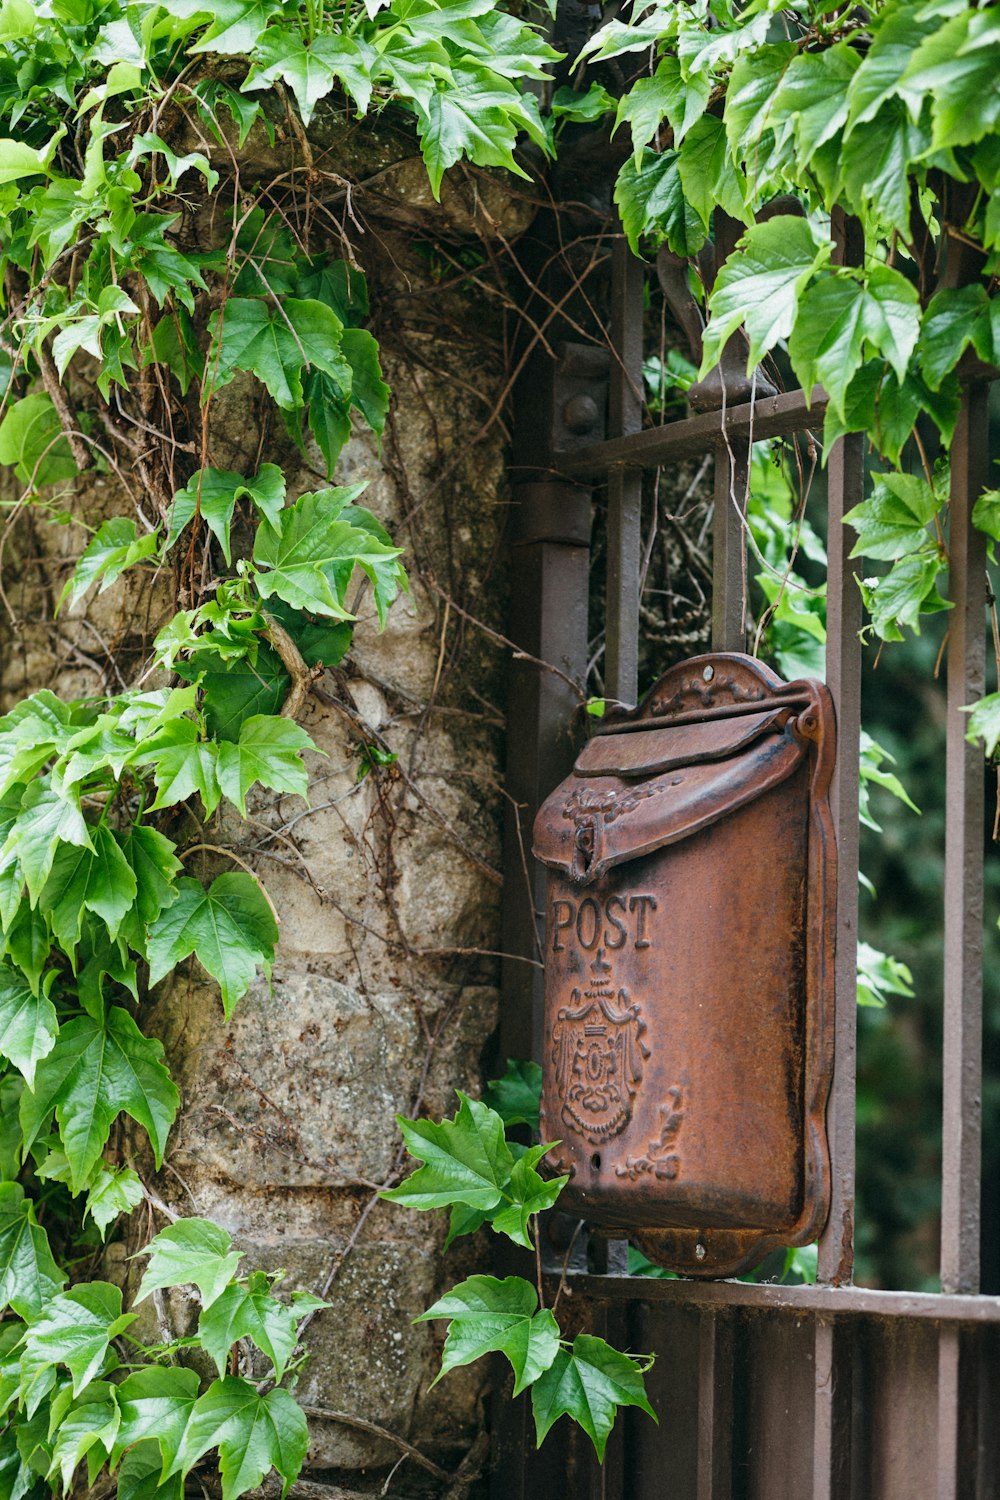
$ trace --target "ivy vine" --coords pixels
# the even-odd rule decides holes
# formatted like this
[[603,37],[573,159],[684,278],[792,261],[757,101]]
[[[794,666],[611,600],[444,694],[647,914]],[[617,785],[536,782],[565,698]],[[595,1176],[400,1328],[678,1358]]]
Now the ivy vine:
[[[230,175],[224,202],[218,160],[286,122],[300,144],[304,185],[321,177],[306,131],[324,100],[362,117],[389,110],[416,132],[434,196],[460,160],[528,177],[569,126],[629,129],[632,146],[614,190],[624,231],[639,254],[666,245],[693,265],[720,208],[747,230],[707,292],[703,375],[742,328],[750,368],[781,355],[802,385],[827,388],[824,442],[862,431],[884,467],[851,518],[861,554],[886,568],[861,582],[873,635],[888,642],[948,607],[946,465],[964,377],[1000,363],[996,264],[1000,237],[1000,11],[961,0],[877,0],[866,8],[827,0],[643,0],[599,29],[574,64],[571,84],[554,91],[545,11],[478,0],[170,0],[3,0],[0,4],[0,458],[19,488],[7,525],[26,512],[68,523],[57,489],[89,469],[121,485],[130,505],[96,526],[64,589],[64,610],[126,578],[169,578],[175,605],[147,657],[85,701],[36,691],[0,719],[0,1489],[11,1500],[111,1474],[125,1497],[182,1492],[185,1478],[217,1452],[224,1500],[234,1500],[275,1469],[287,1490],[305,1461],[306,1421],[289,1388],[301,1363],[298,1326],[323,1304],[308,1295],[276,1296],[277,1277],[240,1271],[228,1234],[201,1218],[172,1222],[150,1241],[137,1301],[194,1285],[201,1301],[196,1334],[141,1343],[117,1286],[81,1276],[76,1254],[144,1199],[140,1151],[161,1164],[179,1100],[160,1047],[136,1022],[148,990],[193,956],[218,984],[226,1017],[275,955],[277,916],[257,875],[235,867],[206,884],[188,873],[178,811],[194,801],[207,816],[225,802],[243,816],[253,786],[305,796],[311,739],[295,720],[319,671],[342,660],[352,641],[351,582],[360,568],[381,621],[407,582],[399,549],[353,487],[334,484],[339,455],[356,421],[381,435],[390,411],[362,273],[352,255],[314,254],[273,207]],[[563,1412],[581,1422],[601,1455],[619,1405],[649,1409],[639,1360],[586,1335],[564,1341],[541,1282],[471,1276],[425,1314],[450,1321],[442,1372],[495,1349],[508,1355],[518,1391],[531,1387],[539,1442]],[[545,1147],[508,1141],[511,1110],[463,1097],[453,1121],[400,1121],[418,1170],[385,1197],[416,1208],[451,1207],[451,1238],[487,1224],[525,1248],[537,1248],[537,1214],[555,1204],[562,1183],[539,1173]],[[236,374],[252,377],[273,401],[292,441],[320,452],[326,482],[289,502],[281,469],[265,462],[239,474],[210,463],[210,405]],[[820,640],[820,612],[797,588],[786,549],[784,582],[770,590],[771,621]],[[196,248],[188,227],[193,185],[215,197],[226,227],[213,248]],[[857,264],[834,264],[829,219],[840,210],[860,220],[864,244]],[[1000,741],[1000,693],[971,708],[970,731],[992,755]],[[906,972],[870,949],[867,993],[905,992]],[[1000,541],[1000,492],[985,492],[974,523]],[[877,747],[867,747],[867,779],[899,793]],[[764,552],[784,529],[765,509],[752,521]],[[208,1383],[184,1360],[197,1347],[218,1372]],[[141,1130],[131,1149],[115,1125],[125,1115]],[[136,495],[121,468],[124,452],[142,487]],[[266,1371],[238,1356],[250,1343]]]
[[[116,1285],[86,1276],[78,1260],[142,1201],[168,1213],[139,1175],[146,1150],[159,1168],[180,1100],[160,1046],[136,1022],[147,992],[192,957],[218,985],[227,1019],[259,973],[269,978],[279,928],[269,894],[248,866],[203,881],[186,872],[189,855],[215,847],[182,831],[185,806],[208,818],[225,802],[242,817],[252,787],[306,796],[311,738],[295,720],[317,675],[342,660],[353,638],[348,592],[360,569],[381,624],[407,580],[399,548],[361,499],[364,486],[330,482],[354,421],[381,435],[390,410],[362,274],[352,255],[314,254],[266,198],[240,189],[237,169],[218,248],[192,248],[190,184],[213,196],[221,181],[212,156],[241,150],[253,131],[273,144],[282,116],[298,139],[307,176],[316,172],[305,131],[320,100],[334,91],[362,115],[389,107],[414,122],[434,194],[459,158],[524,174],[511,152],[521,131],[547,151],[552,137],[524,80],[542,79],[554,52],[534,26],[481,0],[367,0],[364,5],[225,0],[218,6],[89,0],[4,0],[0,8],[0,264],[5,300],[0,342],[0,457],[19,486],[7,527],[28,509],[58,524],[80,519],[60,510],[59,489],[88,469],[119,483],[130,504],[94,528],[58,603],[67,612],[123,579],[168,580],[175,604],[141,663],[115,662],[116,690],[75,702],[37,691],[0,719],[0,1491],[10,1500],[73,1486],[79,1471],[127,1496],[182,1493],[186,1477],[215,1453],[224,1500],[258,1486],[273,1467],[286,1491],[301,1470],[308,1443],[306,1417],[290,1390],[303,1361],[299,1327],[325,1304],[309,1294],[275,1295],[280,1275],[241,1274],[226,1231],[200,1218],[173,1220],[145,1245],[146,1268],[131,1310]],[[289,501],[280,467],[225,471],[210,462],[209,409],[237,373],[260,383],[296,444],[320,453],[327,483]],[[193,1287],[201,1304],[195,1333],[150,1343],[137,1337],[135,1307]],[[364,748],[361,771],[392,758],[375,743]],[[136,494],[122,468],[122,454],[142,485]]]

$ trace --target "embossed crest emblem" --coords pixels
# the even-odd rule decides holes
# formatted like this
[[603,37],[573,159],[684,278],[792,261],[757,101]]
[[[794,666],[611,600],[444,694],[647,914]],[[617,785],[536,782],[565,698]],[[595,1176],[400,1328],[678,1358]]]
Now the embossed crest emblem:
[[631,1118],[634,1098],[642,1078],[642,1065],[650,1050],[641,1038],[646,1028],[637,1005],[625,988],[614,989],[611,964],[606,961],[604,948],[598,950],[592,963],[592,977],[585,991],[573,988],[570,1003],[559,1009],[552,1036],[556,1081],[565,1124],[594,1142],[604,1142],[621,1133]]

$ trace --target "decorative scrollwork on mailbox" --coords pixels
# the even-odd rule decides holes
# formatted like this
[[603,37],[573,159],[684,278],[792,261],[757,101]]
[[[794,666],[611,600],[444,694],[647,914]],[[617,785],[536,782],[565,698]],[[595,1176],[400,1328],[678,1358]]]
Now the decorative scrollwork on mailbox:
[[563,1122],[595,1143],[604,1142],[619,1134],[631,1120],[633,1101],[643,1076],[642,1062],[650,1053],[641,1036],[646,1028],[638,1004],[631,1001],[628,989],[613,990],[613,965],[607,961],[601,947],[592,962],[592,977],[585,991],[573,987],[570,1004],[559,1008],[552,1034],[552,1053]]

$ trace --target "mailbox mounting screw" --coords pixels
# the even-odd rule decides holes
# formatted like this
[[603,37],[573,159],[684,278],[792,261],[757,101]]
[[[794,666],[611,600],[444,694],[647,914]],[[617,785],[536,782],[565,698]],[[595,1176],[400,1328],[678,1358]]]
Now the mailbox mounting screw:
[[707,665],[703,670],[702,675],[704,681],[709,682],[713,680],[715,674],[714,669],[711,665]]

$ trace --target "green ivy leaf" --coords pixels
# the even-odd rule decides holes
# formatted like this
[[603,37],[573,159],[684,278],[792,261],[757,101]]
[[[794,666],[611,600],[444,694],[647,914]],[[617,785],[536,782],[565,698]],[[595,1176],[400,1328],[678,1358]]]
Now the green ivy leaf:
[[886,1007],[888,994],[896,994],[911,998],[915,995],[912,986],[912,974],[907,965],[863,942],[859,942],[857,956],[857,1005],[879,1008]]
[[920,42],[938,28],[939,21],[930,7],[898,5],[886,7],[880,14],[872,16],[874,39],[849,87],[849,119],[844,138],[849,140],[855,125],[871,121],[878,113],[884,103],[901,92],[902,79]]
[[135,1301],[136,1306],[156,1289],[192,1284],[198,1287],[204,1308],[210,1308],[222,1294],[237,1271],[243,1253],[233,1250],[231,1238],[226,1230],[206,1219],[194,1217],[180,1220],[161,1231],[138,1253],[149,1257],[149,1263],[143,1275]]
[[121,1423],[111,1458],[111,1464],[114,1468],[127,1450],[153,1439],[157,1458],[155,1466],[157,1475],[172,1464],[178,1452],[197,1400],[200,1381],[195,1371],[177,1366],[148,1365],[129,1374],[118,1388]]
[[323,371],[339,386],[346,398],[350,394],[351,367],[340,352],[343,324],[333,311],[320,301],[285,298],[278,308],[259,299],[233,297],[211,319],[209,327],[212,338],[207,364],[216,390],[230,381],[237,370],[251,371],[262,381],[280,408],[291,411],[303,405],[302,369],[309,365]]
[[360,567],[372,584],[380,629],[384,630],[389,609],[400,591],[409,592],[407,576],[400,559],[402,549],[395,547],[387,531],[369,510],[355,505],[347,505],[341,513],[341,519],[365,533],[379,545],[375,548],[363,546],[360,552],[335,562],[328,571],[339,598],[345,599],[355,565]]
[[899,778],[884,766],[895,764],[894,757],[870,735],[862,729],[860,739],[859,787],[860,797],[860,818],[862,823],[877,832],[882,832],[881,827],[871,815],[870,800],[870,786],[875,785],[888,792],[919,816],[922,812],[909,795]]
[[745,162],[752,176],[757,158],[768,153],[761,151],[762,137],[770,125],[770,112],[789,66],[799,53],[795,43],[789,41],[765,47],[755,52],[743,52],[735,61],[726,92],[724,121],[732,157],[735,163]]
[[927,529],[940,507],[941,501],[929,483],[920,476],[898,473],[875,474],[871,496],[845,515],[844,520],[858,532],[858,540],[851,552],[851,557],[864,555],[875,559],[895,561],[924,547],[929,539]]
[[912,167],[929,150],[929,131],[912,119],[902,99],[891,99],[873,120],[857,127],[851,135],[850,146],[842,155],[843,177],[842,197],[855,212],[868,216],[877,225],[896,229],[904,235],[909,235],[909,186]]
[[3,949],[25,976],[33,992],[38,993],[43,970],[49,958],[52,944],[52,936],[47,919],[38,908],[32,909],[23,899],[19,904],[4,938]]
[[535,1164],[549,1150],[549,1145],[544,1143],[526,1150],[515,1162],[504,1194],[514,1201],[491,1215],[493,1231],[505,1234],[515,1243],[527,1249],[535,1248],[527,1229],[532,1216],[553,1207],[568,1179],[568,1175],[544,1180],[535,1169]]
[[236,503],[236,489],[243,483],[241,475],[212,468],[199,469],[192,477],[187,486],[174,494],[168,518],[168,533],[163,550],[170,550],[190,521],[199,514],[221,545],[227,566],[232,564],[229,530]]
[[48,173],[47,152],[43,149],[31,146],[27,142],[8,138],[0,138],[0,186],[16,182],[24,178]]
[[[135,1002],[139,999],[135,960],[129,957],[128,946],[122,934],[113,942],[109,939],[106,927],[88,916],[83,924],[76,989],[81,1006],[98,1021],[103,1017],[105,1004],[104,995],[104,981],[107,977],[127,989]],[[135,950],[141,952],[144,944],[140,941]]]
[[491,1210],[500,1204],[514,1164],[500,1116],[483,1104],[457,1091],[460,1105],[455,1118],[437,1123],[425,1120],[410,1121],[397,1117],[409,1154],[423,1163],[402,1185],[379,1194],[382,1198],[424,1211],[460,1203],[474,1209]]
[[[491,1216],[490,1211],[469,1208],[462,1204],[457,1204],[452,1207],[449,1217],[448,1229],[443,1247],[445,1252],[457,1238],[474,1233],[490,1222]],[[20,1135],[18,1135],[18,1144],[20,1144]]]
[[783,74],[781,83],[772,101],[768,123],[780,133],[785,121],[794,138],[798,166],[805,166],[811,161],[817,150],[844,128],[848,113],[848,89],[861,62],[857,50],[846,41],[812,52],[801,52],[791,60]]
[[19,1118],[20,1097],[24,1086],[21,1076],[9,1073],[0,1078],[0,1183],[14,1181],[20,1172],[22,1139]]
[[271,647],[263,644],[259,647],[255,663],[245,659],[227,663],[215,652],[207,650],[193,653],[187,663],[177,662],[177,671],[201,683],[203,698],[202,703],[207,729],[215,740],[236,741],[244,721],[257,714],[273,715],[278,713],[286,697],[291,680],[278,655]]
[[686,80],[682,75],[679,60],[671,55],[661,59],[653,76],[637,80],[618,103],[614,131],[624,122],[629,123],[633,145],[633,160],[638,168],[644,146],[651,142],[665,117],[672,128],[675,147],[680,145],[687,131],[704,112],[711,93],[711,79],[706,73]]
[[154,532],[138,537],[135,521],[124,517],[112,517],[100,526],[79,560],[61,595],[60,606],[68,596],[72,605],[97,581],[101,580],[100,593],[104,592],[117,581],[127,569],[155,555],[159,542],[158,534]]
[[637,162],[631,158],[620,171],[614,193],[625,233],[634,253],[639,255],[642,242],[648,235],[655,242],[665,241],[677,255],[687,256],[696,254],[705,241],[705,225],[684,194],[677,150],[657,154],[645,149]]
[[0,10],[0,44],[7,45],[12,41],[31,36],[36,29],[37,19],[33,5],[27,0],[3,0]]
[[50,1431],[54,1439],[51,1463],[45,1479],[51,1481],[59,1476],[64,1493],[69,1493],[75,1470],[85,1457],[94,1476],[108,1459],[120,1424],[120,1416],[115,1387],[104,1381],[94,1381],[75,1399],[72,1391],[64,1389],[52,1400],[50,1412]]
[[975,704],[963,707],[962,712],[970,715],[966,739],[972,743],[982,740],[987,758],[993,758],[1000,742],[1000,691],[986,695]]
[[308,775],[301,758],[303,750],[317,750],[314,742],[305,730],[290,720],[270,715],[257,715],[243,721],[238,743],[226,742],[219,746],[218,777],[223,794],[245,815],[245,798],[250,787],[257,782],[274,790],[308,798]]
[[525,1123],[537,1134],[539,1127],[539,1107],[542,1079],[541,1066],[533,1061],[508,1060],[504,1077],[487,1082],[482,1101],[500,1116],[507,1127]]
[[[308,422],[311,433],[324,458],[327,477],[332,477],[339,456],[351,433],[350,398],[343,395],[338,385],[330,380],[323,372],[314,370],[309,373],[304,384],[304,392],[308,405]],[[301,451],[305,452],[300,414],[296,413],[288,422],[290,435]]]
[[21,1073],[30,1088],[34,1082],[35,1067],[53,1048],[58,1030],[56,1012],[49,996],[56,974],[52,972],[40,988],[35,989],[17,972],[5,963],[0,963],[0,1056],[8,1058]]
[[2,858],[18,859],[27,886],[32,906],[36,905],[51,872],[59,843],[69,843],[93,851],[91,833],[80,810],[78,789],[73,787],[60,794],[40,780],[29,785],[23,796],[21,810],[11,828],[2,851]]
[[863,282],[845,269],[810,284],[801,297],[789,345],[789,356],[803,388],[808,392],[817,381],[825,385],[837,410],[842,413],[849,384],[862,363],[864,352],[881,354],[903,381],[921,328],[918,291],[901,275],[885,265],[872,265]]
[[96,1177],[89,1187],[84,1212],[84,1218],[90,1215],[104,1239],[108,1228],[120,1215],[129,1213],[143,1201],[143,1190],[141,1182],[136,1173],[130,1168],[113,1169],[100,1164]]
[[94,851],[84,846],[62,843],[57,846],[51,870],[39,897],[38,907],[46,918],[56,939],[67,955],[74,958],[80,938],[91,867],[94,860]]
[[852,379],[845,393],[842,412],[832,403],[828,404],[824,427],[823,452],[828,453],[837,438],[849,432],[869,432],[879,451],[891,462],[898,464],[902,450],[910,436],[924,401],[922,385],[911,373],[901,384],[892,370],[879,360],[864,363]]
[[[215,1363],[220,1375],[224,1374],[229,1351],[237,1340],[248,1337],[274,1364],[276,1379],[280,1382],[296,1344],[296,1312],[273,1295],[266,1275],[257,1271],[251,1275],[245,1284],[232,1283],[201,1314],[198,1326],[198,1338]],[[305,1308],[297,1316],[305,1316]]]
[[93,833],[94,851],[88,877],[84,906],[103,921],[112,940],[116,938],[123,921],[132,908],[137,896],[137,884],[136,877],[112,831],[102,823]]
[[183,1500],[183,1482],[179,1474],[175,1474],[169,1480],[161,1482],[162,1459],[156,1440],[148,1439],[127,1450],[117,1473],[117,1500]]
[[936,150],[974,143],[994,129],[1000,119],[1000,102],[994,85],[1000,66],[1000,22],[990,8],[982,11],[963,10],[919,43],[903,76],[902,85],[910,97],[928,96],[931,101],[934,122],[933,145]]
[[125,1112],[148,1132],[158,1167],[179,1103],[179,1094],[162,1062],[163,1048],[159,1041],[144,1037],[126,1010],[112,1006],[103,1025],[88,1014],[62,1024],[54,1048],[38,1065],[33,1089],[25,1089],[21,1102],[21,1121],[27,1147],[38,1137],[54,1109],[72,1172],[73,1192],[83,1189],[105,1145],[114,1119]]
[[286,494],[286,486],[284,474],[278,465],[271,463],[264,463],[253,480],[241,480],[236,495],[237,500],[247,496],[267,522],[276,527],[285,502]]
[[36,1223],[33,1205],[18,1183],[4,1182],[0,1184],[0,1307],[12,1307],[22,1318],[35,1319],[61,1289],[67,1278],[53,1258],[45,1230]]
[[155,362],[166,365],[177,380],[182,397],[186,395],[192,380],[201,376],[203,363],[191,317],[184,307],[174,307],[159,319],[152,331],[150,344],[142,349],[140,363],[143,368]]
[[508,1359],[515,1374],[514,1396],[532,1384],[552,1365],[560,1349],[559,1326],[550,1310],[537,1311],[539,1301],[534,1286],[516,1275],[501,1281],[491,1276],[475,1275],[451,1289],[415,1321],[449,1318],[450,1322],[437,1381],[452,1368],[470,1363],[488,1352],[502,1352]]
[[566,1414],[578,1422],[593,1442],[599,1461],[603,1461],[606,1444],[620,1406],[637,1406],[658,1421],[645,1393],[642,1366],[635,1360],[613,1349],[602,1339],[582,1333],[575,1338],[571,1351],[560,1349],[551,1365],[532,1386],[532,1404],[538,1445],[561,1415]]
[[270,20],[280,11],[280,0],[217,0],[209,7],[204,0],[170,0],[169,12],[171,16],[183,19],[194,18],[212,23],[191,50],[195,52],[211,52],[226,55],[248,55]]
[[33,393],[11,404],[0,424],[0,463],[14,466],[16,476],[21,483],[36,488],[69,480],[77,475],[77,467],[55,408],[49,396],[44,393]]
[[197,880],[185,877],[177,881],[178,897],[150,926],[148,941],[151,986],[156,984],[175,966],[193,953],[209,974],[219,983],[227,1019],[256,976],[258,964],[269,975],[279,931],[271,908],[258,883],[247,873],[229,873],[218,876],[207,891]]
[[706,232],[716,207],[737,220],[747,221],[746,182],[742,172],[734,167],[729,156],[723,122],[713,115],[703,114],[692,126],[681,147],[677,164],[685,200],[698,215]]
[[860,580],[862,597],[871,617],[871,627],[880,638],[887,641],[903,640],[902,629],[907,626],[919,635],[921,615],[951,609],[953,605],[939,595],[936,584],[942,566],[936,551],[932,552],[916,552],[902,558],[885,576]]
[[370,44],[340,32],[336,35],[320,34],[307,46],[300,31],[291,27],[270,27],[261,38],[255,50],[253,67],[242,87],[244,91],[272,86],[279,77],[289,86],[295,96],[304,125],[308,126],[319,101],[330,93],[338,80],[355,101],[359,117],[366,113],[372,94],[371,71],[378,61],[378,54]]
[[529,174],[520,167],[513,156],[518,130],[529,124],[518,91],[487,68],[469,62],[455,65],[452,80],[440,79],[423,106],[418,108],[417,121],[423,155],[434,198],[439,199],[443,173],[464,156],[479,166],[503,167],[526,180]]
[[615,111],[618,102],[603,85],[594,82],[584,91],[579,91],[571,86],[563,85],[553,93],[549,113],[555,119],[564,119],[585,123],[594,123]]
[[249,497],[269,522],[275,526],[284,503],[285,485],[283,473],[275,464],[264,464],[258,476],[250,482],[234,472],[208,468],[196,472],[185,488],[175,493],[168,518],[168,534],[164,550],[170,550],[194,515],[199,514],[220,543],[227,565],[231,565],[230,526],[237,501],[244,496]]
[[176,899],[177,890],[175,880],[183,867],[176,857],[174,844],[161,833],[144,825],[130,824],[125,833],[118,835],[122,851],[136,882],[135,908],[140,922],[147,925],[155,921],[161,911]]
[[1000,311],[980,283],[967,286],[941,289],[931,298],[923,317],[918,351],[923,377],[932,390],[938,390],[948,372],[954,369],[966,348],[971,344],[980,358],[988,363],[994,361],[996,344],[993,327],[994,319],[1000,324]]
[[727,341],[741,324],[745,324],[749,345],[748,372],[779,339],[787,338],[795,324],[801,292],[812,275],[829,256],[831,248],[808,220],[796,216],[779,215],[748,230],[719,272],[710,300],[712,317],[706,329],[703,344],[702,376],[718,361]]
[[382,378],[378,344],[371,333],[364,329],[345,328],[342,338],[341,349],[351,368],[352,376],[350,404],[360,410],[371,429],[378,435],[382,435],[389,408],[390,390]]
[[152,744],[141,747],[134,756],[138,765],[152,765],[158,795],[149,810],[172,806],[198,793],[201,797],[206,813],[210,815],[218,805],[221,795],[217,774],[218,748],[214,742],[201,739],[197,725],[191,719],[179,718],[167,723]]
[[298,1476],[308,1448],[308,1431],[305,1414],[288,1392],[278,1387],[261,1396],[250,1382],[231,1376],[213,1383],[198,1400],[178,1454],[169,1472],[187,1474],[206,1452],[218,1446],[223,1500],[235,1500],[249,1489],[256,1488],[273,1466],[289,1488]]
[[293,607],[337,619],[351,618],[343,603],[353,566],[360,565],[370,574],[381,566],[398,558],[401,550],[385,543],[341,515],[346,505],[363,491],[363,485],[307,493],[280,514],[278,527],[263,526],[258,530],[253,553],[258,591],[264,599],[275,594]]
[[100,1373],[112,1341],[135,1321],[136,1314],[122,1312],[122,1290],[103,1281],[93,1281],[75,1287],[48,1300],[40,1314],[29,1324],[23,1340],[22,1373],[26,1386],[50,1366],[63,1365],[70,1371],[73,1395],[77,1395]]

